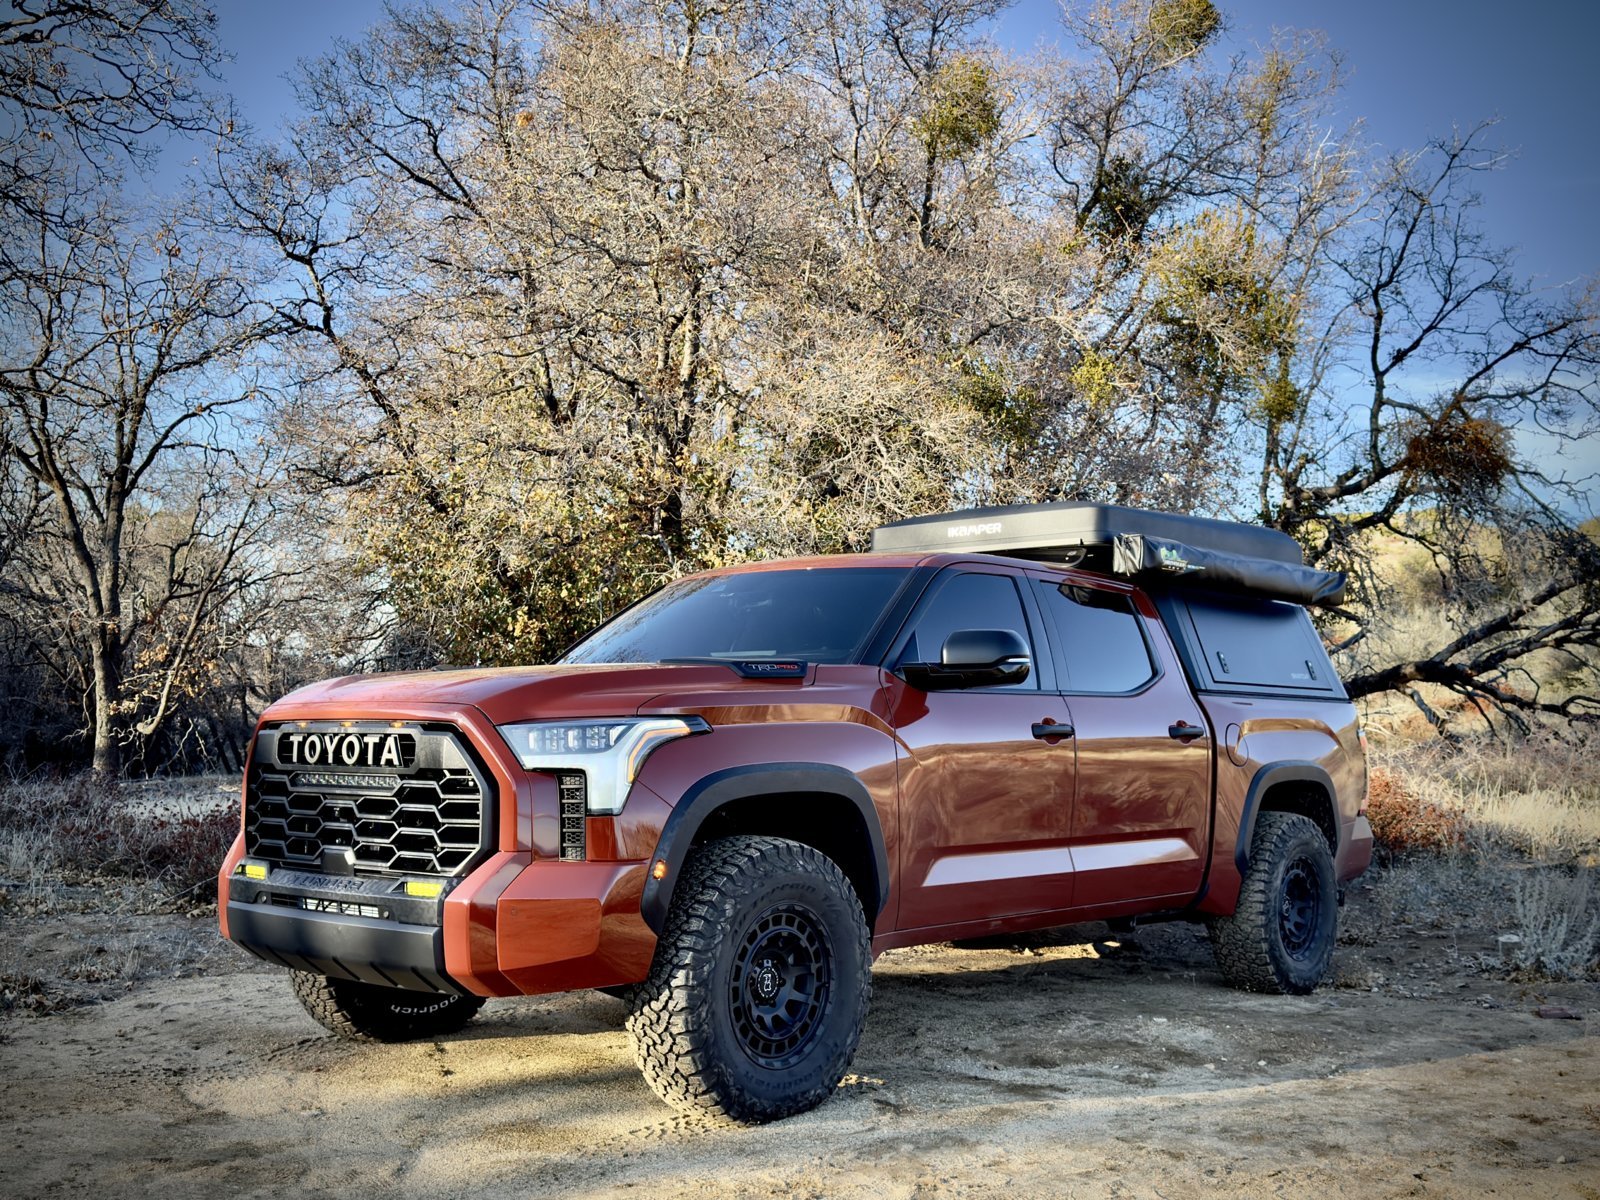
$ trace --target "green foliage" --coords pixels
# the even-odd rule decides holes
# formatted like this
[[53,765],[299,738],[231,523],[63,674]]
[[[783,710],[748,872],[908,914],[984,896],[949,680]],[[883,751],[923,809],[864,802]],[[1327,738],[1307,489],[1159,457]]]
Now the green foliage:
[[518,390],[466,406],[412,414],[418,449],[353,497],[344,518],[365,567],[387,580],[386,599],[411,641],[427,645],[442,661],[499,665],[550,660],[584,632],[680,572],[716,564],[701,548],[720,545],[716,522],[698,511],[691,515],[692,532],[670,544],[661,527],[668,496],[702,506],[710,445],[696,470],[674,471],[660,463],[651,445],[603,416],[591,427],[579,411],[580,428],[557,428],[535,396]]
[[1116,363],[1108,356],[1093,350],[1086,350],[1071,373],[1070,380],[1074,393],[1091,411],[1102,412],[1115,405],[1118,393],[1118,373]]
[[1222,16],[1210,0],[1159,0],[1151,8],[1149,18],[1150,28],[1162,50],[1169,56],[1174,58],[1192,55],[1207,44],[1221,30]]
[[1090,190],[1095,201],[1083,221],[1087,226],[1108,239],[1126,238],[1135,242],[1140,240],[1159,207],[1160,201],[1153,193],[1148,175],[1136,161],[1126,156],[1116,155],[1098,168]]
[[1240,212],[1206,211],[1167,240],[1153,261],[1151,274],[1157,290],[1153,316],[1165,330],[1167,347],[1176,368],[1215,395],[1238,395],[1253,384],[1260,389],[1260,411],[1268,420],[1284,420],[1298,408],[1299,398],[1282,370],[1270,384],[1260,384],[1274,364],[1280,364],[1293,354],[1297,324],[1293,304],[1273,279],[1259,250],[1256,226]]
[[1261,385],[1257,407],[1259,416],[1270,425],[1279,425],[1293,420],[1300,412],[1303,399],[1299,389],[1288,376],[1286,360],[1283,368]]
[[929,96],[927,107],[914,123],[914,131],[932,156],[959,159],[971,153],[997,132],[1000,126],[1000,100],[996,93],[993,71],[977,57],[963,55],[954,58],[936,71],[928,84]]
[[1017,386],[1010,379],[1003,363],[969,357],[959,361],[955,398],[985,421],[992,430],[1013,444],[1025,443],[1036,435],[1044,413],[1036,390],[1026,386]]
[[1261,141],[1267,142],[1274,136],[1280,121],[1283,98],[1294,77],[1294,65],[1286,54],[1276,49],[1266,52],[1261,66],[1243,95],[1243,102],[1246,114],[1256,128]]
[[[389,578],[388,601],[405,627],[422,632],[444,662],[491,665],[549,661],[589,628],[659,585],[665,574],[659,545],[606,508],[571,508],[563,515],[543,505],[531,508],[523,519],[486,511],[461,495],[443,512],[413,506],[405,522],[383,521],[374,514],[354,514],[365,562]],[[535,521],[543,527],[536,532],[527,527]]]

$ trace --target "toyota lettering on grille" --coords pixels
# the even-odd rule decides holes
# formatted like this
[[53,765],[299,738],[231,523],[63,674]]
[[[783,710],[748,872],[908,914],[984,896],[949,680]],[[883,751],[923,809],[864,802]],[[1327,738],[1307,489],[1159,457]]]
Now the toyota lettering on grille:
[[404,753],[412,748],[410,735],[398,733],[316,732],[288,732],[279,735],[275,753],[277,761],[283,765],[317,765],[403,768],[412,754]]

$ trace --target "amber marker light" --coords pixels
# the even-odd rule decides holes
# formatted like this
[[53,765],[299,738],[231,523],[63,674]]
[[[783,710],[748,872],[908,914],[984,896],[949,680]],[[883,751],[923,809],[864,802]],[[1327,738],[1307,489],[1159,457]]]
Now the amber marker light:
[[653,879],[660,880],[664,878],[668,872],[668,866],[664,860],[657,860],[654,865],[651,874]]

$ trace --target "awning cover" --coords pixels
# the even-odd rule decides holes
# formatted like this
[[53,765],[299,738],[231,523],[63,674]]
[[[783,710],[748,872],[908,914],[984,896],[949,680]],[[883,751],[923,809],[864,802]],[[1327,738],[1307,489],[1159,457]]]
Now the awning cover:
[[1112,572],[1117,575],[1146,579],[1160,578],[1295,602],[1304,605],[1336,606],[1343,602],[1347,575],[1257,557],[1206,550],[1175,541],[1139,534],[1116,534],[1112,546]]

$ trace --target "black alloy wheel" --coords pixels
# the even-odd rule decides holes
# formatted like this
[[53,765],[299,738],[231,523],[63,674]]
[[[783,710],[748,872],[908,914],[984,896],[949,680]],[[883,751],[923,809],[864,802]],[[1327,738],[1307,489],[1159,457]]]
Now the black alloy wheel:
[[1284,873],[1279,910],[1280,935],[1284,949],[1289,956],[1303,961],[1316,944],[1322,900],[1321,886],[1315,867],[1303,856],[1289,864]]
[[819,1029],[827,1005],[832,973],[832,955],[818,916],[804,905],[775,905],[750,925],[738,949],[730,979],[730,1010],[741,1047],[760,1066],[778,1070],[804,1056]]
[[871,937],[858,893],[839,865],[813,846],[772,836],[740,834],[695,848],[674,891],[649,977],[633,992],[628,1026],[646,1083],[663,1099],[682,1110],[748,1123],[771,1121],[811,1109],[835,1093],[859,1041],[870,999]]
[[1322,829],[1304,814],[1272,811],[1261,814],[1254,828],[1248,861],[1233,915],[1210,920],[1211,939],[1218,967],[1229,983],[1246,991],[1306,995],[1327,977],[1337,939],[1338,895],[1332,849]]

